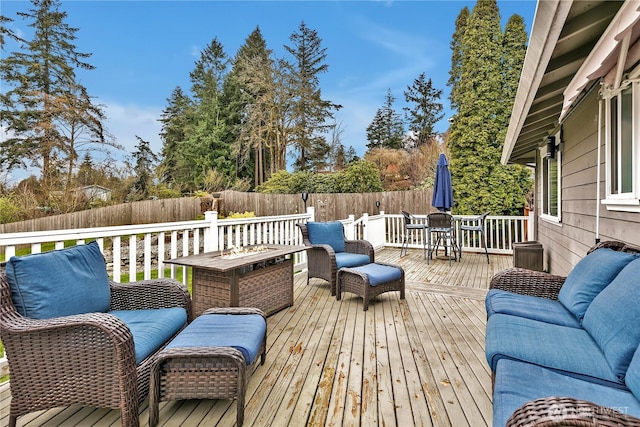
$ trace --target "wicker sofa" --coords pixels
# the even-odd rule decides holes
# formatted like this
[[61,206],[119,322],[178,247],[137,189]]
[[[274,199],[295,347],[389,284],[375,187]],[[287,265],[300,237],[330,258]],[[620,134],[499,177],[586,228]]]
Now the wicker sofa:
[[139,403],[148,395],[150,371],[156,354],[191,320],[191,300],[187,289],[175,280],[161,279],[122,284],[108,280],[104,259],[96,242],[59,250],[13,258],[0,267],[0,337],[4,345],[9,364],[11,397],[9,426],[14,427],[19,416],[35,411],[70,405],[81,405],[120,409],[122,426],[139,426]]
[[566,277],[516,268],[503,271],[493,277],[487,297],[486,357],[493,376],[493,426],[556,425],[626,425],[640,426],[640,291],[640,249],[618,242],[606,242],[592,248]]

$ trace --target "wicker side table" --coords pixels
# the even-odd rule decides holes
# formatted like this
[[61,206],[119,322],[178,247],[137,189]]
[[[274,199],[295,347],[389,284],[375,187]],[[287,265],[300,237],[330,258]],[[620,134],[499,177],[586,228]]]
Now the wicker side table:
[[[213,308],[205,311],[201,317],[210,314],[226,314],[239,315],[256,314],[261,315],[265,323],[265,331],[256,332],[263,335],[253,337],[262,341],[260,348],[253,361],[246,361],[242,351],[232,347],[207,345],[208,334],[199,334],[198,342],[191,346],[183,342],[179,347],[165,348],[156,357],[151,371],[149,401],[149,427],[157,426],[159,418],[159,402],[169,400],[192,399],[237,399],[237,425],[242,426],[244,418],[245,393],[249,376],[260,359],[260,364],[264,364],[266,356],[266,314],[260,310],[253,308]],[[188,333],[188,325],[174,340],[178,339],[181,334]],[[213,325],[211,336],[216,335],[213,331],[219,325]]]
[[337,288],[336,299],[340,301],[342,292],[349,292],[357,294],[363,298],[363,311],[368,310],[369,301],[378,295],[386,292],[395,291],[400,291],[400,299],[405,299],[405,277],[404,270],[400,267],[395,265],[377,262],[358,267],[339,269],[337,273]]

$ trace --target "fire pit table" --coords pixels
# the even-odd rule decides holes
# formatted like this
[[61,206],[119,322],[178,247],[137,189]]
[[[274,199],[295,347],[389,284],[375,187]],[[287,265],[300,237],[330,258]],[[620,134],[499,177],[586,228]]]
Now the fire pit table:
[[255,245],[237,249],[212,252],[170,259],[166,263],[192,267],[192,300],[194,316],[198,316],[210,307],[256,307],[269,315],[293,305],[293,267],[292,254],[305,250],[303,246],[281,245]]

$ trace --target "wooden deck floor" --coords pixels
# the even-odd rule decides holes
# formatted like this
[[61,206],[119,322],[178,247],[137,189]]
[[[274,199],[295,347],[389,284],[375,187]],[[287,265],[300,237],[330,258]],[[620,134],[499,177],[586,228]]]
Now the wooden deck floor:
[[[367,312],[362,311],[362,300],[351,294],[344,294],[341,302],[331,297],[328,284],[316,278],[307,287],[305,273],[295,275],[295,306],[268,317],[268,347],[266,363],[255,370],[249,381],[245,413],[245,426],[456,426],[491,426],[492,415],[490,374],[484,355],[485,308],[484,298],[490,277],[495,273],[512,265],[511,256],[491,256],[491,265],[487,264],[484,254],[466,254],[460,263],[436,260],[427,265],[420,250],[414,250],[400,259],[398,249],[387,248],[376,253],[377,260],[403,265],[407,281],[406,300],[400,300],[397,292],[383,294],[371,303]],[[235,402],[219,400],[192,400],[160,403],[160,426],[234,426],[236,417]],[[114,410],[72,407],[32,413],[19,418],[18,426],[120,426],[119,412]],[[10,394],[6,384],[0,387],[0,425],[7,426]],[[148,425],[148,398],[141,407],[141,426]]]

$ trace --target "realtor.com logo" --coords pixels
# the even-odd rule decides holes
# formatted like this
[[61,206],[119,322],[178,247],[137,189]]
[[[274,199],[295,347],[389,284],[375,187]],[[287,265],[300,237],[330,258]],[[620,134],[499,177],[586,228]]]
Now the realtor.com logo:
[[582,406],[574,407],[564,405],[554,404],[549,406],[548,414],[550,418],[560,419],[575,418],[592,418],[599,415],[606,415],[615,413],[628,414],[628,407],[624,406],[618,407]]

